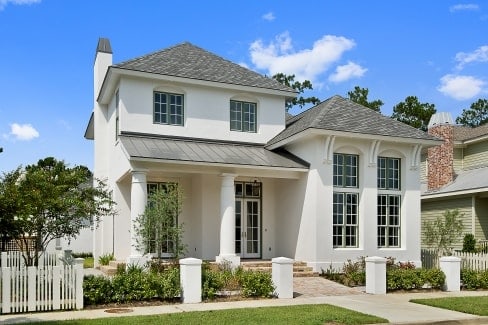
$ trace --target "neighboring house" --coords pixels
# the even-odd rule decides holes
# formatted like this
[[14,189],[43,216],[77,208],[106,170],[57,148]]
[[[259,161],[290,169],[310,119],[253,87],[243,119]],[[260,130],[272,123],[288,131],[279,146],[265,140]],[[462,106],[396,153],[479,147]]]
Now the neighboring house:
[[[457,208],[462,215],[464,227],[464,233],[473,233],[478,240],[486,240],[488,236],[488,124],[474,128],[455,125],[449,113],[440,113],[433,116],[429,124],[429,134],[444,139],[444,143],[440,146],[428,149],[428,153],[422,155],[422,220],[432,220],[442,214],[448,209],[453,210]],[[454,247],[458,249],[462,248],[462,237]]]
[[226,260],[237,266],[241,259],[267,259],[283,256],[306,262],[317,271],[331,267],[341,267],[347,259],[355,260],[361,256],[392,256],[399,260],[420,263],[420,182],[419,169],[421,148],[440,144],[436,138],[336,95],[292,118],[285,113],[285,102],[296,95],[295,90],[188,43],[181,44],[118,64],[112,64],[112,51],[108,39],[100,39],[94,63],[94,109],[85,134],[85,138],[94,140],[94,176],[106,180],[113,191],[119,214],[113,218],[105,218],[95,232],[94,260],[101,254],[114,252],[116,259],[137,263],[144,260],[136,246],[133,228],[136,219],[145,209],[148,191],[169,182],[178,184],[184,191],[183,210],[177,222],[184,224],[184,238],[189,256],[209,260]]

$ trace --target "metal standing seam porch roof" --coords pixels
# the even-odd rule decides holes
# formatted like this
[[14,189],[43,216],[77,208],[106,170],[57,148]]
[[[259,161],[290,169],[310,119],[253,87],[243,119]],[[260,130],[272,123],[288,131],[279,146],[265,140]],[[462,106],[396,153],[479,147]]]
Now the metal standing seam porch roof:
[[124,133],[119,137],[126,151],[131,158],[163,160],[167,161],[203,163],[214,164],[223,164],[247,166],[284,168],[299,170],[305,170],[309,167],[308,163],[289,153],[283,150],[279,151],[272,151],[265,149],[263,145],[217,141],[191,138],[161,137],[151,135],[133,134]]

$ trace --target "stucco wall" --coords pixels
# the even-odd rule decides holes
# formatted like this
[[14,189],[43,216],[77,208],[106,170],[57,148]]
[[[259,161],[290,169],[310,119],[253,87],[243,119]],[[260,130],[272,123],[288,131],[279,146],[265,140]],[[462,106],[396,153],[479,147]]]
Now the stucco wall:
[[[120,112],[120,130],[125,131],[177,136],[261,143],[265,143],[284,129],[285,113],[285,108],[284,98],[276,96],[247,93],[216,88],[203,87],[180,84],[167,84],[145,79],[121,78],[119,92],[121,101]],[[153,91],[171,92],[184,95],[184,126],[153,124]],[[257,103],[257,133],[230,131],[230,99],[248,101]]]

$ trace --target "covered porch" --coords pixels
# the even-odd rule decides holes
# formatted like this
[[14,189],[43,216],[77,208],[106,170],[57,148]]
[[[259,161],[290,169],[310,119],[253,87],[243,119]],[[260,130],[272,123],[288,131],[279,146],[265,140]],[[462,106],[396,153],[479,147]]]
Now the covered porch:
[[290,194],[290,189],[294,187],[300,197],[298,184],[302,181],[308,170],[307,164],[289,155],[275,153],[258,146],[203,142],[172,139],[125,137],[121,140],[130,159],[131,168],[120,177],[114,192],[119,196],[119,215],[111,221],[104,222],[104,241],[111,249],[118,260],[124,260],[128,263],[140,263],[144,260],[143,253],[137,246],[135,234],[132,230],[138,216],[143,213],[147,202],[148,188],[157,184],[176,183],[181,187],[183,194],[183,209],[177,221],[184,229],[183,239],[187,249],[187,256],[218,262],[226,261],[234,265],[239,265],[241,259],[269,259],[282,255],[290,256],[293,252],[287,246],[279,244],[284,225],[281,219],[280,201]]

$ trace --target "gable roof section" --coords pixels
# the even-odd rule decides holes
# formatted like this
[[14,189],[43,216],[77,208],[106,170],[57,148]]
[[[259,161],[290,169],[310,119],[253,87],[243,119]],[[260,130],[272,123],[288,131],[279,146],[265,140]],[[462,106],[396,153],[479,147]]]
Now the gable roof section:
[[274,79],[266,77],[207,51],[190,43],[186,42],[159,51],[117,64],[111,66],[116,68],[185,78],[245,86],[264,88],[288,92],[294,97],[297,91],[280,83]]
[[309,164],[295,156],[283,150],[279,151],[272,151],[265,149],[262,145],[208,140],[191,138],[164,137],[160,136],[128,133],[123,133],[120,137],[122,143],[129,156],[133,159],[150,159],[179,162],[201,163],[206,164],[221,164],[260,167],[270,167],[291,169],[298,170],[308,170]]
[[454,129],[454,140],[461,141],[465,141],[470,140],[488,135],[488,124],[486,124],[474,128],[463,126],[455,126]]
[[268,142],[267,147],[272,147],[276,144],[302,132],[309,129],[315,129],[335,131],[360,134],[372,135],[435,141],[439,139],[429,135],[425,132],[383,115],[359,104],[353,102],[340,96],[336,95],[305,111],[291,118],[287,119],[286,124],[286,128],[279,134]]
[[483,168],[478,168],[460,172],[457,174],[455,180],[447,185],[437,190],[431,191],[427,191],[425,187],[422,192],[422,199],[426,199],[430,198],[441,197],[464,194],[473,193],[484,192],[488,191],[488,167],[481,167]]

